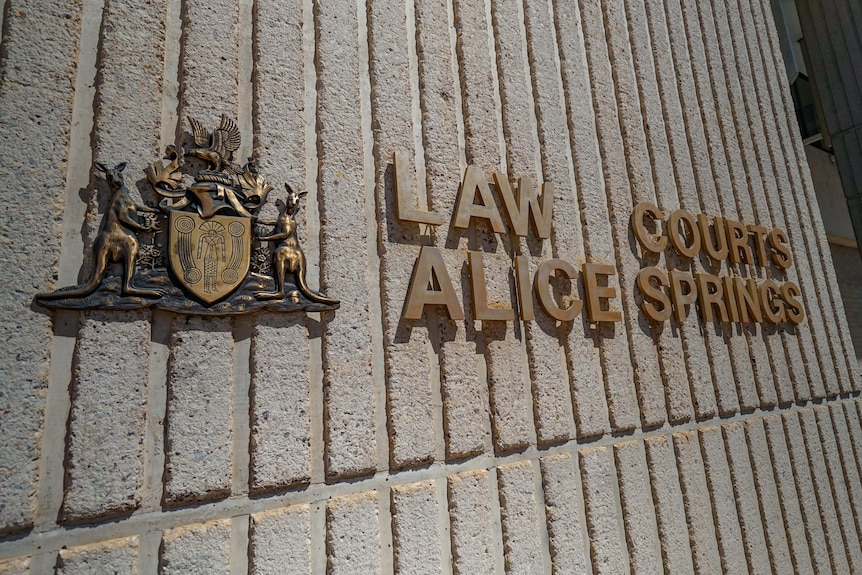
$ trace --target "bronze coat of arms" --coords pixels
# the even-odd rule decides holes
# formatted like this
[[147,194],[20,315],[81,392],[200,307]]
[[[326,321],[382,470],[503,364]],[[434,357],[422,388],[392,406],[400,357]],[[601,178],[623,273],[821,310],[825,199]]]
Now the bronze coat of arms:
[[[278,200],[279,216],[272,222],[257,218],[273,187],[258,171],[253,157],[242,167],[233,163],[233,155],[241,144],[240,133],[234,121],[223,115],[218,127],[210,133],[201,123],[189,117],[195,147],[182,154],[173,146],[167,147],[165,161],[158,161],[143,170],[161,200],[158,207],[139,205],[131,197],[124,178],[125,162],[111,168],[97,162],[95,166],[104,176],[112,195],[93,245],[94,272],[86,283],[36,295],[36,301],[43,307],[69,309],[135,309],[153,307],[182,313],[219,315],[248,313],[262,309],[274,311],[323,311],[337,309],[339,302],[314,291],[306,283],[306,259],[297,239],[295,218],[306,192],[297,193],[287,184],[285,201]],[[197,158],[199,165],[186,169],[183,157]],[[167,235],[162,231],[166,221]]]

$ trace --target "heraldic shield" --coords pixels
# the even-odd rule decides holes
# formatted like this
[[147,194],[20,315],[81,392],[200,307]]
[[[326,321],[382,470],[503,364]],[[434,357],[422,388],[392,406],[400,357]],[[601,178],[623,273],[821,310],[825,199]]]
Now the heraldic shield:
[[240,286],[248,273],[252,241],[252,218],[217,215],[205,219],[196,213],[170,210],[169,259],[171,269],[178,281],[192,294],[208,304],[216,302],[228,296]]

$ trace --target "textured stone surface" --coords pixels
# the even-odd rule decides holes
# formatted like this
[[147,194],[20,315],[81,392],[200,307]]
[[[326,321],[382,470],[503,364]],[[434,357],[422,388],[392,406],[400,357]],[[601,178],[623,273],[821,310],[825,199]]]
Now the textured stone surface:
[[573,572],[586,572],[589,567],[589,550],[586,544],[587,539],[584,516],[584,508],[577,465],[574,457],[569,454],[561,454],[540,459],[547,526],[549,538],[549,548],[552,564],[558,566],[569,566]]
[[692,556],[683,498],[674,455],[674,448],[669,437],[655,437],[645,441],[647,461],[657,523],[663,563],[666,572],[693,572]]
[[[278,46],[278,50],[261,49],[255,54],[253,79],[256,110],[254,118],[255,147],[258,154],[260,170],[274,187],[262,212],[268,220],[276,217],[276,202],[286,194],[283,183],[289,183],[296,192],[308,191],[310,196],[305,198],[296,217],[299,238],[307,259],[308,277],[316,276],[318,263],[311,257],[308,216],[315,190],[307,190],[305,118],[314,111],[306,108],[303,35],[308,33],[305,27],[302,3],[254,3],[256,41],[259,46]],[[255,325],[252,346],[253,359],[251,432],[252,436],[252,487],[261,488],[307,481],[310,475],[310,438],[311,432],[310,377],[311,361],[309,322],[300,316],[261,315]],[[314,290],[319,287],[309,280]]]
[[311,414],[307,340],[308,334],[305,318],[293,316],[272,316],[261,318],[254,327],[252,393],[254,398],[251,423],[252,443],[252,487],[260,488],[306,482],[310,479],[310,460]]
[[327,423],[328,443],[326,453],[327,472],[331,475],[355,475],[372,471],[376,465],[375,409],[372,373],[370,299],[372,292],[368,274],[367,212],[363,166],[363,145],[359,102],[360,92],[357,7],[355,2],[344,1],[315,5],[317,49],[316,55],[318,100],[317,117],[321,230],[321,284],[327,286],[330,295],[341,300],[342,311],[324,319],[323,363],[328,419]]
[[529,461],[500,466],[497,471],[497,478],[500,501],[505,563],[508,573],[538,573],[543,565],[542,532],[538,507],[536,501],[533,464]]
[[[378,0],[370,3],[369,18],[370,55],[371,63],[370,72],[375,149],[376,198],[385,219],[380,229],[383,318],[390,438],[391,464],[396,467],[434,459],[434,443],[432,401],[432,386],[437,384],[432,373],[427,320],[408,320],[400,318],[418,251],[423,225],[401,221],[396,217],[393,153],[397,151],[407,157],[409,166],[413,165],[414,134],[412,114],[414,101],[405,91],[411,84],[411,72],[407,22],[403,2]],[[411,194],[421,207],[428,202],[420,199],[423,181],[413,187],[414,177],[408,173],[405,181],[410,182]]]
[[[764,526],[769,524],[762,519],[757,499],[758,493],[755,487],[743,425],[739,423],[732,423],[722,427],[729,469],[733,486],[733,493],[740,525],[743,545],[750,573],[767,573],[771,571],[764,533]],[[786,565],[786,553],[784,557],[776,558],[776,562]],[[764,506],[764,514],[773,514],[775,509],[766,509],[768,502]],[[768,498],[773,494],[767,493]]]
[[681,432],[673,435],[673,442],[687,523],[689,527],[689,533],[694,569],[699,573],[721,572],[721,562],[711,506],[711,500],[705,474],[703,461],[695,432]]
[[166,532],[163,539],[162,566],[161,573],[168,575],[212,575],[229,573],[230,530],[230,521],[223,520],[173,529]]
[[435,481],[429,481],[395,487],[391,492],[391,497],[393,540],[393,559],[396,573],[402,574],[415,573],[441,573],[441,542],[439,530],[439,505]]
[[166,490],[168,498],[176,501],[225,495],[231,487],[231,456],[230,451],[232,438],[230,392],[233,376],[231,363],[232,337],[229,320],[219,318],[181,317],[174,319],[174,329],[168,385],[168,409],[166,427]]
[[[439,213],[450,213],[455,205],[464,165],[458,119],[461,105],[457,70],[454,66],[454,54],[450,43],[452,31],[448,25],[450,17],[448,3],[441,0],[419,0],[415,3],[416,17],[416,44],[422,120],[422,140],[425,150],[426,180],[429,208]],[[444,312],[438,313],[440,337],[439,345],[441,392],[444,406],[443,413],[447,455],[455,457],[483,452],[490,437],[488,388],[484,376],[484,358],[478,350],[482,337],[474,328],[470,306],[464,306],[466,320],[458,323],[450,321]],[[434,246],[445,248],[460,248],[453,258],[445,260],[454,272],[463,265],[468,238],[461,237],[453,242],[448,219],[444,217],[444,223],[433,231]],[[460,290],[461,282],[454,280],[460,301],[464,301]]]
[[744,572],[748,569],[736,507],[730,473],[720,428],[711,426],[700,430],[699,436],[708,488],[711,495],[713,513],[722,563],[722,569],[726,572]]
[[494,571],[496,549],[497,543],[492,529],[493,523],[487,471],[475,471],[448,477],[449,512],[451,527],[452,555],[453,571],[460,574],[475,573],[490,573]]
[[30,561],[26,559],[20,560],[0,561],[0,574],[5,575],[27,575],[29,572],[29,567]]
[[614,453],[629,554],[632,573],[655,573],[661,571],[662,563],[654,505],[649,483],[643,444],[637,441],[628,441],[614,445]]
[[367,573],[371,575],[380,572],[380,539],[378,523],[378,495],[375,491],[333,499],[327,505],[327,531],[326,548],[328,573],[337,574]]
[[125,539],[107,542],[85,547],[75,547],[61,552],[57,575],[87,575],[95,573],[110,573],[116,575],[135,575],[137,571],[137,558],[139,551],[139,542],[137,536]]
[[140,488],[143,476],[143,428],[145,424],[146,380],[149,363],[149,326],[142,314],[136,313],[131,317],[119,319],[114,312],[94,312],[84,319],[77,351],[79,360],[73,385],[75,399],[71,413],[68,480],[63,512],[68,518],[78,518],[134,509],[140,502]]
[[250,565],[249,574],[254,575],[272,575],[309,573],[311,561],[311,531],[309,506],[302,505],[253,515],[250,536]]
[[621,523],[618,510],[617,487],[612,453],[606,448],[588,448],[579,453],[580,468],[583,485],[586,521],[588,529],[593,572],[597,574],[624,573],[629,563],[625,542],[625,534],[620,531]]
[[[63,198],[72,106],[76,57],[81,18],[81,6],[46,2],[5,8],[2,73],[0,84],[0,147],[4,152],[0,174],[8,185],[3,193],[5,224],[0,234],[0,258],[5,264],[0,274],[7,294],[0,306],[1,328],[6,382],[0,389],[0,413],[4,414],[0,440],[0,532],[32,524],[35,501],[34,489],[51,349],[51,317],[30,307],[33,294],[56,288],[60,230],[63,214]],[[27,209],[22,211],[19,206],[21,199],[27,203]]]
[[[457,0],[267,3],[248,0],[162,0],[141,6],[121,0],[61,10],[9,0],[3,10],[0,106],[9,207],[22,195],[28,210],[11,212],[0,235],[10,296],[3,305],[8,381],[0,393],[0,535],[0,572],[67,573],[657,573],[845,573],[861,568],[860,403],[847,393],[857,388],[828,251],[784,84],[766,0],[580,0]],[[254,153],[273,186],[270,202],[284,197],[284,181],[306,195],[296,221],[312,286],[343,301],[335,313],[283,315],[265,311],[239,319],[190,318],[163,312],[63,312],[52,337],[48,320],[29,307],[33,293],[67,283],[96,232],[107,196],[89,172],[89,157],[108,163],[129,160],[130,184],[142,183],[140,169],[186,129],[187,114],[211,126],[222,113],[238,118],[245,139],[237,162]],[[801,284],[809,317],[798,327],[703,325],[696,304],[682,323],[644,324],[633,277],[641,266],[791,279]],[[620,322],[595,327],[582,315],[574,322],[474,321],[466,251],[481,250],[492,305],[514,305],[512,255],[529,254],[532,273],[545,258],[614,264]],[[629,231],[631,206],[646,199],[666,212],[679,208],[786,229],[796,262],[788,272],[643,254]],[[553,230],[547,241],[494,233],[483,222],[466,231],[450,226],[465,169],[470,163],[484,171],[531,177],[554,185]],[[440,248],[467,318],[453,323],[439,309],[410,324],[400,319],[413,264],[422,244]],[[408,225],[395,219],[391,153],[404,152],[414,201],[445,216],[441,226]],[[136,199],[153,200],[147,185],[131,185]],[[585,299],[579,277],[572,295]]]

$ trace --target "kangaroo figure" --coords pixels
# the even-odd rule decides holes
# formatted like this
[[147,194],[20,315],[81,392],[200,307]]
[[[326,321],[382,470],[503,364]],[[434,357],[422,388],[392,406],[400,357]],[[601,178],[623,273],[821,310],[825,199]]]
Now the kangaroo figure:
[[93,249],[96,259],[93,275],[88,283],[73,289],[57,291],[36,296],[42,299],[53,299],[88,296],[98,288],[107,270],[109,260],[123,264],[124,272],[123,295],[161,297],[165,291],[135,288],[132,284],[139,244],[134,231],[156,231],[158,227],[141,225],[136,218],[136,211],[158,213],[159,210],[146,206],[136,205],[124,183],[122,173],[126,166],[125,162],[118,164],[114,169],[108,169],[103,163],[95,162],[95,167],[104,173],[112,192],[111,202],[102,220],[100,231],[93,244]]
[[307,192],[295,193],[289,185],[285,184],[288,195],[276,221],[272,222],[259,222],[268,225],[275,225],[272,234],[258,237],[262,241],[274,241],[278,242],[276,247],[273,251],[272,262],[275,273],[276,292],[258,292],[255,296],[259,299],[285,299],[285,276],[288,272],[294,274],[298,290],[311,301],[327,304],[334,304],[339,302],[323,296],[311,290],[306,283],[306,262],[304,254],[299,245],[296,235],[296,222],[294,218],[299,209],[298,205],[301,198],[307,195]]

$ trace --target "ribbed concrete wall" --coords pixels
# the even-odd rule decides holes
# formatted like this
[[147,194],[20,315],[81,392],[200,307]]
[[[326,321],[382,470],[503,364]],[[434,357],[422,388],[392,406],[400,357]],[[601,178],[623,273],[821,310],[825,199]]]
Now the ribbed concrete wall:
[[[265,2],[261,0],[87,0],[58,7],[52,2],[5,0],[0,57],[0,163],[6,217],[0,231],[4,296],[0,300],[4,376],[0,398],[0,573],[627,573],[843,573],[862,569],[862,411],[860,381],[828,247],[796,126],[767,0],[408,0]],[[46,312],[31,305],[33,295],[89,275],[89,249],[105,206],[101,180],[90,173],[91,162],[129,162],[145,200],[154,200],[140,170],[187,131],[187,114],[212,125],[223,112],[237,118],[245,141],[238,158],[256,151],[263,174],[310,192],[299,226],[312,284],[342,301],[337,313],[207,319],[152,312]],[[808,318],[797,328],[705,324],[692,312],[683,324],[651,324],[639,310],[634,278],[641,265],[628,227],[632,207],[642,201],[785,229],[795,261],[786,277],[800,285]],[[483,249],[490,298],[507,300],[512,253],[614,264],[622,322],[473,322],[467,290],[463,323],[432,312],[417,322],[400,319],[419,245],[442,247],[458,292],[467,249]],[[553,235],[544,245],[447,225],[466,165],[554,184]],[[447,223],[430,230],[395,220],[392,152],[406,152],[421,205],[447,215]],[[668,252],[655,265],[694,272],[705,268]],[[724,264],[720,272],[771,278],[776,270]]]

